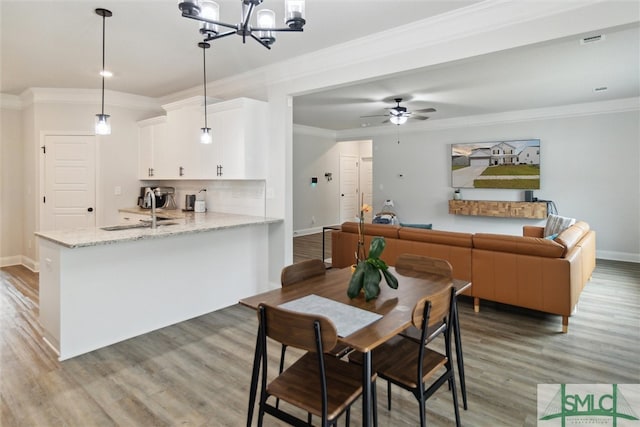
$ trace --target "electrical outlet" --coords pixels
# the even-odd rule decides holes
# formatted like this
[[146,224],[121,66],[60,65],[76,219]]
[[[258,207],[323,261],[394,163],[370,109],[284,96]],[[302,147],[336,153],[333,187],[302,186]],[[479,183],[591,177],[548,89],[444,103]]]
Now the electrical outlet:
[[122,190],[121,187],[122,186],[115,186],[114,191],[114,195],[118,196],[121,195]]
[[311,219],[311,223],[313,224],[317,223],[316,222],[315,216],[312,216]]

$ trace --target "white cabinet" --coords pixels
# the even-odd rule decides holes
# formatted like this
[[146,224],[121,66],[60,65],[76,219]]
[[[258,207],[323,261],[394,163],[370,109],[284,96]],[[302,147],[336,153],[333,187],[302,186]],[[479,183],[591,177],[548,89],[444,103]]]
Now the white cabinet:
[[217,158],[215,178],[224,179],[264,179],[266,175],[266,150],[268,146],[268,108],[265,102],[244,98],[214,104],[208,107],[210,112],[208,119],[213,135],[213,145],[216,146]]
[[268,112],[267,103],[246,98],[240,98],[208,105],[208,125],[212,130],[212,144],[206,145],[200,143],[201,128],[204,127],[204,112],[201,96],[163,106],[168,111],[166,116],[146,120],[139,122],[139,170],[138,175],[140,179],[172,180],[189,179],[264,179],[266,175],[266,150],[268,146]]
[[138,122],[139,128],[138,155],[138,175],[139,179],[158,179],[158,172],[162,173],[162,169],[158,170],[158,165],[154,155],[156,147],[162,145],[166,137],[166,117],[162,116]]

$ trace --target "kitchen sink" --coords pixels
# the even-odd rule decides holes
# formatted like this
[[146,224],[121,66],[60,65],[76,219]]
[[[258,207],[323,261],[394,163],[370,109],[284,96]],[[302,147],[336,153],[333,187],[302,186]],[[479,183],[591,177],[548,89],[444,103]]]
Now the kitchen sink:
[[[115,231],[132,229],[141,228],[151,228],[151,222],[140,222],[142,223],[129,224],[125,224],[103,227],[100,229],[107,231]],[[174,225],[178,223],[172,222],[158,221],[157,223],[157,227],[169,225]]]

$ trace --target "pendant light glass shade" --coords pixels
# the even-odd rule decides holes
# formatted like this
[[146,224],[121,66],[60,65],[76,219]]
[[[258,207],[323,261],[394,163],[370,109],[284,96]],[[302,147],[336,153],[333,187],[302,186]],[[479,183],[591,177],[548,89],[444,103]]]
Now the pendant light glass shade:
[[105,114],[96,114],[95,127],[95,135],[111,135],[111,126],[108,121],[110,116]]
[[285,0],[285,22],[290,28],[295,29],[300,29],[304,26],[305,22],[304,16],[305,14],[305,0]]
[[201,128],[202,133],[201,134],[200,139],[200,143],[203,144],[212,144],[212,139],[211,128]]
[[[209,0],[202,0],[200,3],[200,17],[207,20],[219,21],[219,6],[216,2]],[[203,22],[201,28],[210,31],[217,33],[219,29],[218,25],[210,23]]]
[[[267,9],[262,9],[257,12],[257,28],[275,28],[275,12],[271,10]],[[276,41],[272,31],[257,31],[256,35],[264,44],[271,45]]]

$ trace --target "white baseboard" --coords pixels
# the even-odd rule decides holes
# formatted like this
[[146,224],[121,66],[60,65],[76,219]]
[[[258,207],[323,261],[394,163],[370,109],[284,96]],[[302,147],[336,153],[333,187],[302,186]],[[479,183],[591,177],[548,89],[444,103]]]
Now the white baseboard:
[[25,256],[21,255],[17,255],[13,256],[5,257],[0,258],[0,267],[4,267],[16,265],[22,265],[24,266],[33,272],[39,272],[39,264],[33,260]]
[[310,228],[306,229],[296,230],[293,231],[293,237],[300,236],[308,235],[312,234],[321,233],[322,231],[322,226],[318,227]]
[[601,259],[630,262],[640,263],[640,254],[612,251],[606,251],[596,250],[596,259]]
[[14,256],[4,257],[0,258],[0,267],[4,267],[23,264],[22,263],[22,256],[18,255]]

